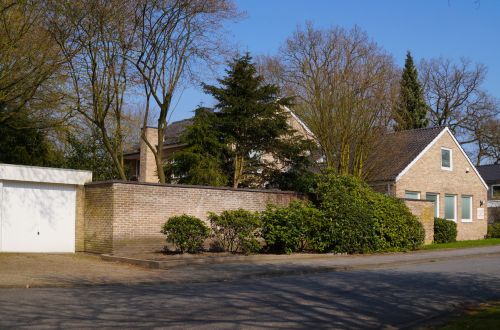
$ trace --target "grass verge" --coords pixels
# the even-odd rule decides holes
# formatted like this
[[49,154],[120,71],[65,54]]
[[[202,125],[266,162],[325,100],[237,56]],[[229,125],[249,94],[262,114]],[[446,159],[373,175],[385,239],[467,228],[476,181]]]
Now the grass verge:
[[448,249],[468,248],[488,246],[495,245],[500,245],[500,238],[488,238],[490,239],[476,240],[460,241],[449,243],[443,243],[426,245],[422,247],[422,250]]
[[461,315],[456,318],[452,319],[448,324],[438,329],[447,330],[470,329],[484,330],[499,329],[500,325],[500,301],[492,304],[486,304],[482,305],[475,309],[467,310]]

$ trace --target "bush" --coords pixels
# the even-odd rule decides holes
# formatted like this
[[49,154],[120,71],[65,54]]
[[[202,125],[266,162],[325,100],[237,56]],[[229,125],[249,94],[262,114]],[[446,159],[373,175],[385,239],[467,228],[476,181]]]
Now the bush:
[[330,173],[324,175],[319,179],[316,190],[316,196],[320,209],[324,215],[323,231],[320,240],[325,246],[325,250],[337,252],[360,253],[415,249],[423,243],[424,237],[424,231],[422,226],[409,210],[403,202],[392,197],[375,192],[365,183],[359,179],[349,176],[341,176]]
[[434,243],[442,243],[455,242],[457,235],[457,226],[455,222],[448,220],[440,218],[434,218]]
[[500,223],[498,223],[494,224],[488,225],[487,237],[490,238],[500,238]]
[[208,218],[209,218],[214,237],[214,243],[219,246],[225,251],[232,252],[242,252],[248,254],[248,253],[257,252],[260,250],[260,244],[258,239],[260,236],[259,230],[261,226],[261,222],[257,214],[243,209],[236,210],[224,211],[219,215],[210,212]]
[[403,200],[386,195],[374,192],[369,198],[373,208],[374,213],[376,234],[378,238],[377,245],[377,251],[405,250],[415,250],[423,244],[425,237],[425,232],[423,227],[415,215],[414,216],[405,204]]
[[307,249],[311,250],[322,251],[324,247],[319,239],[322,227],[322,213],[318,210],[309,202],[298,201],[294,201],[287,207],[278,207],[270,205],[261,215],[263,226],[262,235],[266,242],[268,250],[272,252],[283,253],[287,253],[303,251]]
[[161,232],[167,236],[166,240],[174,245],[179,249],[181,253],[187,252],[191,253],[195,253],[202,249],[204,241],[208,238],[210,230],[201,220],[193,216],[187,215],[182,215],[180,216],[174,216],[169,218],[167,222],[163,226]]

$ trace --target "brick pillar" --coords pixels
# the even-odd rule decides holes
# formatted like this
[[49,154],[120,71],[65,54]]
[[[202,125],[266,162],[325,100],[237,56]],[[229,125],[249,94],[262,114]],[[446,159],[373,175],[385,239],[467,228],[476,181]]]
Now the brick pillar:
[[[157,183],[159,180],[157,173],[157,169],[155,160],[154,155],[146,143],[143,139],[141,139],[140,148],[140,169],[138,181],[141,182],[148,182]],[[151,127],[145,127],[146,132],[145,136],[149,143],[156,147],[157,144],[157,128]]]

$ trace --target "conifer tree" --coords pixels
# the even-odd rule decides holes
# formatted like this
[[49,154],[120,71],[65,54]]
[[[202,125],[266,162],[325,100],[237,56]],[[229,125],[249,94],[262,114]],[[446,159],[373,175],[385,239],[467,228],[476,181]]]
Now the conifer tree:
[[264,78],[258,75],[251,57],[248,53],[241,57],[233,59],[226,71],[226,76],[222,79],[218,79],[219,86],[204,85],[204,90],[215,98],[217,102],[215,107],[218,111],[219,127],[223,133],[230,150],[233,162],[232,185],[236,188],[243,182],[245,172],[254,164],[259,163],[259,157],[264,154],[271,154],[275,153],[279,140],[284,136],[290,135],[292,131],[287,122],[287,117],[282,107],[290,104],[290,98],[279,98],[279,89],[276,85],[264,84]]
[[418,73],[413,61],[411,54],[407,52],[404,69],[402,75],[400,86],[400,91],[399,98],[395,114],[395,122],[396,120],[395,130],[397,131],[427,127],[428,123],[427,113],[428,111],[428,107],[423,97],[423,90],[418,78]]

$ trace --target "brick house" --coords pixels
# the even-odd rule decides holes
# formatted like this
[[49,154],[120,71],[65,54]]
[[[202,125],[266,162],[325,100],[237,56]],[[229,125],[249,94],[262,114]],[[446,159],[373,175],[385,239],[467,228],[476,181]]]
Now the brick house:
[[409,130],[387,134],[382,137],[367,160],[367,181],[377,191],[390,194],[399,198],[414,200],[429,200],[434,202],[434,212],[436,217],[444,218],[457,222],[458,240],[482,239],[486,235],[487,227],[487,212],[486,207],[488,187],[477,170],[451,132],[447,127],[437,127],[432,128]]
[[[133,151],[124,154],[124,160],[126,164],[131,170],[131,179],[141,182],[158,183],[157,169],[153,153],[142,139],[140,143]],[[163,148],[163,155],[166,157],[172,154],[171,153],[181,149],[186,146],[180,140],[181,135],[187,127],[193,124],[193,118],[178,121],[170,123],[165,132]],[[305,138],[315,140],[314,134],[311,131],[299,117],[288,108],[284,107],[287,116],[287,120],[290,127]],[[146,137],[148,141],[157,141],[157,128],[153,127],[146,127]]]
[[496,223],[500,222],[500,164],[493,164],[489,165],[478,166],[477,168],[479,172],[489,187],[488,200],[488,223]]

